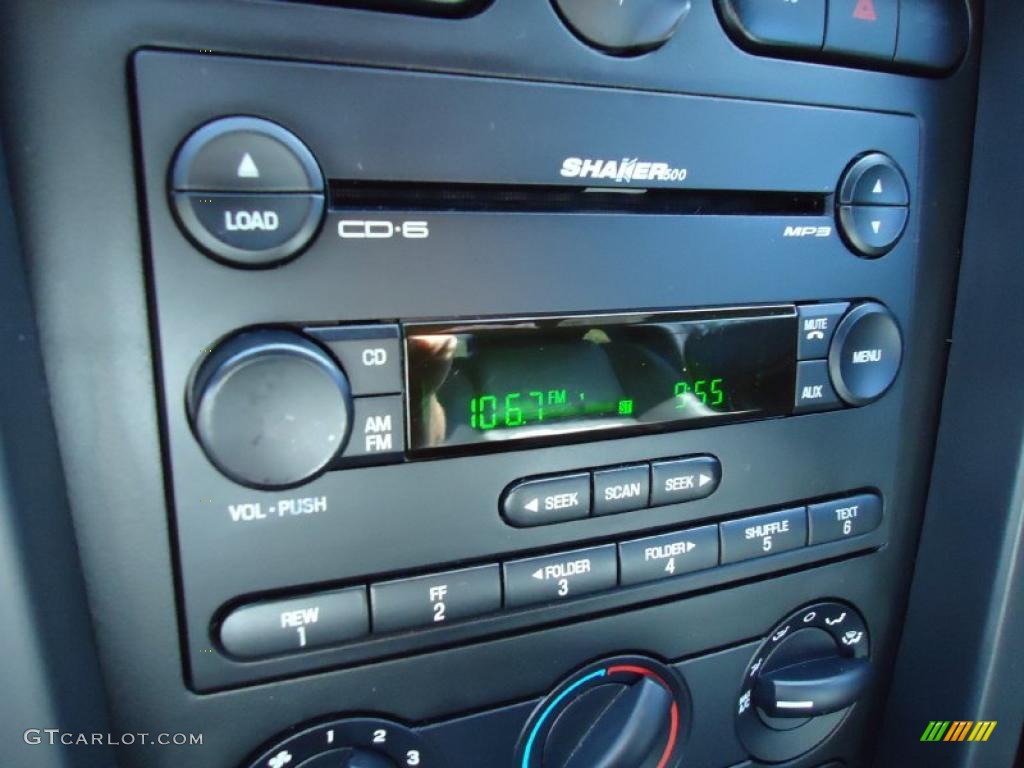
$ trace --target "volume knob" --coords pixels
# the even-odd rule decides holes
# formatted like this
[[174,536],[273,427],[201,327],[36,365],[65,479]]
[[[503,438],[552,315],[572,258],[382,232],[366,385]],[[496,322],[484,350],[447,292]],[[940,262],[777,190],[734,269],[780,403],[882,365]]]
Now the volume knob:
[[240,333],[217,346],[197,369],[189,392],[188,406],[194,432],[208,458],[223,474],[244,485],[259,488],[282,488],[305,482],[324,469],[345,446],[351,422],[351,399],[349,385],[342,369],[326,351],[301,334],[287,330],[265,329]]

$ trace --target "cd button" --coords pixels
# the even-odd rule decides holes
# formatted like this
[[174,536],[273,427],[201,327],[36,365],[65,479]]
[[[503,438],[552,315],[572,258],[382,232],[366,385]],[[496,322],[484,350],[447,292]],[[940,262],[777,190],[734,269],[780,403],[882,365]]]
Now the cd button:
[[506,607],[512,608],[573,598],[614,588],[618,582],[616,548],[614,543],[588,549],[509,562],[504,564],[505,601]]
[[260,602],[240,607],[228,614],[221,625],[219,635],[222,646],[230,655],[240,658],[255,658],[299,651],[336,644],[362,637],[370,633],[366,593],[362,586],[285,600]]
[[717,488],[721,477],[721,465],[716,458],[709,456],[687,458],[653,462],[651,466],[652,472],[651,506],[660,506],[692,501],[710,496]]
[[648,505],[650,490],[650,470],[647,464],[594,471],[594,515],[613,514],[641,509]]
[[374,633],[385,633],[421,627],[436,627],[498,611],[502,603],[502,596],[499,566],[495,564],[455,571],[370,585],[370,593]]
[[854,496],[808,506],[809,528],[809,544],[814,545],[865,534],[874,530],[880,525],[882,518],[882,506],[880,498],[872,493]]
[[359,327],[319,328],[306,329],[307,333],[325,345],[338,359],[347,376],[352,393],[357,396],[400,393],[402,389],[402,372],[400,344],[398,327],[393,325]]
[[829,374],[828,363],[825,359],[798,363],[794,409],[794,414],[810,413],[831,410],[841,407],[841,403],[832,385]]
[[619,543],[621,582],[623,586],[663,579],[716,566],[719,560],[719,541],[718,526],[712,525],[679,532]]
[[521,481],[512,485],[505,493],[501,506],[503,515],[507,522],[516,527],[528,527],[581,519],[589,516],[591,507],[591,489],[589,472],[557,477]]
[[737,520],[720,523],[722,564],[731,563],[765,556],[803,547],[807,542],[807,516],[805,507],[801,507]]
[[223,194],[175,193],[176,208],[184,227],[200,246],[213,255],[237,265],[263,266],[282,261],[293,256],[309,242],[318,227],[324,204],[323,196],[314,194]]

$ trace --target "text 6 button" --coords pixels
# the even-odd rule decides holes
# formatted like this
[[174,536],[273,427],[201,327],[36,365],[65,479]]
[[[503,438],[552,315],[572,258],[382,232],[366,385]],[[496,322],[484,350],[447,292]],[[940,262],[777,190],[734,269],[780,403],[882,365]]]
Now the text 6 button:
[[861,495],[810,505],[808,509],[809,525],[809,543],[813,545],[837,540],[867,533],[877,528],[882,521],[882,507],[881,500],[877,495],[869,494]]
[[805,507],[791,509],[720,523],[721,545],[721,560],[723,564],[755,558],[803,547],[807,542],[807,516]]

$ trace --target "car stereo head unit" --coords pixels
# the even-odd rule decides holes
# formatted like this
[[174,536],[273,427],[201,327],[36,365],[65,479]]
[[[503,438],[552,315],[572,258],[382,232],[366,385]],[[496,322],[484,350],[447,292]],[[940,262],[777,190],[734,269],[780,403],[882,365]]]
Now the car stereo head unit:
[[[150,292],[189,684],[204,691],[442,647],[592,615],[880,546],[887,535],[885,508],[898,466],[881,436],[907,405],[899,370],[913,336],[919,125],[906,115],[653,92],[142,50],[134,59],[147,224]],[[852,498],[866,511],[848,534],[827,529],[807,509],[829,509]],[[669,552],[692,545],[669,583],[659,562],[633,563],[632,551]],[[447,590],[442,621],[435,621],[423,585]],[[316,609],[323,620],[298,632],[281,618]]]

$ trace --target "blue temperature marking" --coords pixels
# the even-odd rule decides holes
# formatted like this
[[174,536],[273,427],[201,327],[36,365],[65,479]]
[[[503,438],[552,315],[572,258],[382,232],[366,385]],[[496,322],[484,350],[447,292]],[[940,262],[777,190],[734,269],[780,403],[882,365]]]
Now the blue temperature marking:
[[538,719],[531,732],[525,748],[522,763],[522,768],[529,768],[530,757],[533,745],[546,719],[565,698],[575,690],[589,681],[606,675],[606,669],[601,669],[580,679],[568,687],[551,702]]

